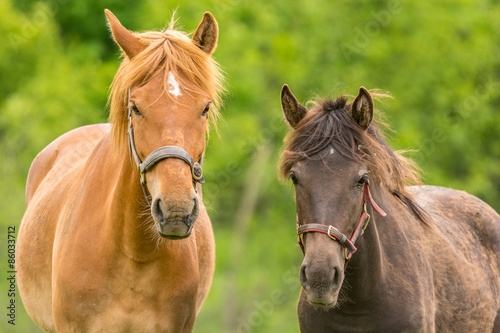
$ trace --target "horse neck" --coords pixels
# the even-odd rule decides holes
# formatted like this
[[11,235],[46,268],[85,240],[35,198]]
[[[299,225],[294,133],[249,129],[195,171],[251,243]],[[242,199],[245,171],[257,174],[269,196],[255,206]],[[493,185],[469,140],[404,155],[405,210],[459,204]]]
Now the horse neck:
[[140,182],[140,177],[136,167],[130,160],[129,155],[127,151],[116,152],[113,174],[117,175],[107,216],[108,226],[108,236],[115,239],[115,240],[125,254],[135,261],[146,261],[153,260],[158,254],[157,248],[158,246],[157,241],[159,236],[154,231],[154,222],[152,218],[150,208],[145,198]]
[[377,290],[390,281],[391,277],[388,268],[394,258],[393,251],[399,251],[398,246],[404,247],[407,242],[408,226],[413,224],[402,223],[400,222],[412,217],[410,214],[388,190],[375,186],[369,186],[375,202],[387,213],[387,216],[383,217],[373,210],[370,204],[368,210],[371,216],[369,224],[363,235],[361,235],[356,243],[357,251],[353,256],[347,267],[345,278],[346,291],[348,298],[358,304],[371,299],[377,294]]

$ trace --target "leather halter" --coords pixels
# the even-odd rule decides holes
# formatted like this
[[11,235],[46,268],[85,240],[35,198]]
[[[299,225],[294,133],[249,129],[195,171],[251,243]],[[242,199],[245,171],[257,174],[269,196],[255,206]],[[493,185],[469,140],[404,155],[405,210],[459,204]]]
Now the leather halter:
[[[149,205],[151,205],[151,200],[148,193],[146,178],[146,172],[153,168],[157,163],[164,159],[171,158],[176,158],[184,161],[190,166],[195,192],[197,192],[197,183],[203,184],[205,181],[202,172],[202,168],[201,166],[203,159],[204,152],[201,156],[199,162],[194,162],[191,156],[183,148],[176,146],[164,146],[157,149],[147,156],[144,161],[141,160],[136,149],[133,130],[132,119],[132,108],[128,105],[128,130],[127,132],[128,138],[130,159],[133,158],[140,174],[140,181],[144,195]],[[130,88],[128,94],[128,104],[130,104]]]
[[369,188],[368,180],[364,185],[363,192],[363,212],[350,239],[336,228],[330,225],[317,224],[313,223],[301,225],[297,218],[297,226],[298,242],[304,255],[305,255],[305,251],[303,239],[303,234],[310,232],[319,232],[328,235],[332,240],[337,241],[344,247],[344,255],[346,260],[345,265],[346,267],[348,262],[351,258],[353,253],[355,253],[357,249],[354,244],[357,239],[365,230],[370,220],[370,216],[367,212],[367,201],[369,201],[375,211],[379,214],[384,217],[387,215],[375,202],[372,197]]

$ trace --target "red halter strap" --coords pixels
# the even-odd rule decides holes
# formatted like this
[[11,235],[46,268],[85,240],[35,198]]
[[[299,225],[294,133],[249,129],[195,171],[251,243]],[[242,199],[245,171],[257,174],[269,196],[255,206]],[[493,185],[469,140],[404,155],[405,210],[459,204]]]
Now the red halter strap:
[[367,181],[364,185],[363,194],[363,212],[350,239],[337,229],[331,225],[316,224],[314,223],[301,225],[297,218],[297,225],[298,243],[300,246],[303,253],[305,254],[303,239],[303,234],[310,232],[319,232],[328,235],[332,240],[337,241],[344,247],[346,261],[345,266],[357,249],[354,244],[357,239],[365,230],[370,220],[370,216],[367,212],[367,201],[369,201],[375,211],[380,215],[384,217],[387,215],[375,202],[372,197],[369,188],[369,184]]

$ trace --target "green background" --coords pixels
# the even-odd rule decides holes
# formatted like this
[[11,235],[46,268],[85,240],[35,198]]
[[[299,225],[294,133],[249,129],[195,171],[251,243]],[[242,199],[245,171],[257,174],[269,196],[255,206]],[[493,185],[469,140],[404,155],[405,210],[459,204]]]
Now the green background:
[[415,149],[411,155],[421,166],[425,183],[461,189],[478,196],[500,211],[500,114],[498,110],[500,102],[500,5],[493,0],[391,1],[282,1],[274,0],[258,1],[236,0],[212,1],[138,1],[0,0],[0,156],[2,169],[0,187],[0,296],[0,332],[38,332],[22,308],[18,296],[16,326],[7,325],[7,226],[19,226],[24,210],[24,187],[29,166],[36,154],[58,136],[78,126],[106,121],[108,112],[105,107],[109,86],[119,64],[117,47],[109,37],[103,9],[109,7],[130,30],[140,31],[163,28],[169,21],[174,9],[184,30],[193,32],[205,11],[210,11],[218,20],[220,31],[219,45],[215,56],[226,73],[228,92],[222,112],[224,120],[219,123],[220,136],[211,135],[204,166],[207,183],[204,187],[205,200],[214,226],[217,249],[217,266],[211,291],[196,322],[195,332],[298,332],[296,306],[299,289],[298,268],[302,256],[295,242],[295,208],[291,185],[278,182],[276,167],[286,127],[282,122],[279,95],[282,84],[287,83],[302,103],[317,96],[334,97],[342,93],[355,95],[361,86],[389,91],[395,99],[375,106],[385,113],[384,119],[396,131],[388,136],[393,149]]

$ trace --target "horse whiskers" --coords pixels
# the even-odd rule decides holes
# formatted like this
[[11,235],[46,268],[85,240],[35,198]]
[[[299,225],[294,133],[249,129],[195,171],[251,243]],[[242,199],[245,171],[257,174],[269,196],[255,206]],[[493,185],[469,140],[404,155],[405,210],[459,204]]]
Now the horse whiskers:
[[351,287],[348,282],[344,279],[343,283],[339,292],[338,299],[336,305],[333,307],[338,309],[348,304],[354,304],[354,301],[348,296],[348,292],[351,288]]
[[137,228],[141,228],[145,226],[147,224],[154,224],[154,220],[150,212],[146,211],[143,211],[137,214],[138,217],[141,222],[137,227]]
[[149,220],[153,220],[153,218],[150,212],[151,211],[144,211],[140,213],[137,214],[139,215],[137,215],[139,219],[145,221]]
[[165,242],[163,238],[159,236],[159,234],[158,233],[154,233],[153,240],[156,239],[156,249],[159,250],[161,244],[165,244]]
[[151,213],[151,209],[149,205],[143,203],[142,210],[138,213],[137,217],[141,222],[136,227],[144,230],[145,238],[151,241],[156,243],[155,249],[159,249],[161,244],[164,244],[164,238],[160,237],[156,228],[155,222]]
[[215,207],[211,205],[206,203],[207,202],[202,203],[205,205],[205,209],[208,211],[213,212],[215,214],[217,214],[217,211]]
[[141,198],[137,198],[138,204],[139,210],[140,208],[139,216],[142,217],[146,216],[151,216],[151,206]]

